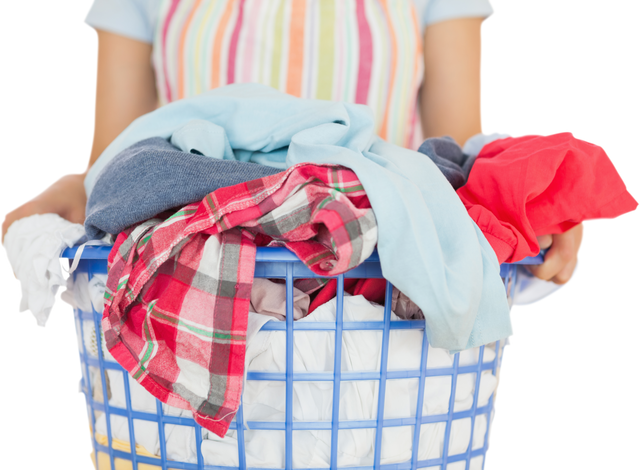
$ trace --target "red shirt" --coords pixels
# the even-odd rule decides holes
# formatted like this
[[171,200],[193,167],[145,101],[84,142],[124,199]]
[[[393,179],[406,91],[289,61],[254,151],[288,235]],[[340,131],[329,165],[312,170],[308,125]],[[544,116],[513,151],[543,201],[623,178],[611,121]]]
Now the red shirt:
[[585,220],[600,218],[612,218],[633,210],[639,205],[629,193],[612,163],[602,148],[575,138],[569,132],[548,136],[529,136],[501,139],[486,145],[479,154],[466,184],[457,191],[469,214],[483,232],[496,253],[500,263],[518,261],[526,257],[538,254],[539,248],[536,237],[540,235],[562,233]]

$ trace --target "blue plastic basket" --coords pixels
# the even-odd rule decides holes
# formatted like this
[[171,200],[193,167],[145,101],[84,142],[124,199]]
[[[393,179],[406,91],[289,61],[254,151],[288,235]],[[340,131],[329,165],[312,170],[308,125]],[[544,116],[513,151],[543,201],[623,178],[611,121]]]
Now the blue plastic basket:
[[[344,278],[383,278],[377,252],[360,266],[337,278],[336,322],[293,322],[293,279],[316,277],[295,255],[283,248],[258,248],[256,262],[255,277],[286,280],[287,314],[285,322],[270,321],[262,329],[286,331],[286,373],[262,372],[247,372],[247,380],[282,381],[286,383],[286,419],[282,422],[247,422],[245,428],[241,406],[231,427],[237,431],[238,467],[230,467],[205,464],[201,450],[203,429],[192,419],[165,415],[161,402],[156,400],[157,414],[132,409],[130,387],[126,371],[117,363],[105,359],[102,347],[97,346],[97,354],[89,354],[84,338],[87,321],[100,333],[102,312],[75,309],[83,377],[81,386],[86,398],[91,429],[95,431],[97,417],[101,412],[106,415],[107,445],[101,445],[96,439],[96,432],[92,433],[95,462],[103,461],[99,469],[110,468],[103,462],[108,461],[111,469],[186,469],[193,470],[246,469],[245,430],[277,430],[285,433],[285,469],[293,469],[293,433],[302,430],[326,430],[331,432],[331,449],[330,468],[345,468],[399,470],[429,467],[444,469],[457,468],[469,470],[472,459],[482,459],[482,468],[488,445],[489,428],[493,409],[493,394],[485,406],[477,406],[482,371],[491,370],[495,376],[500,365],[504,343],[496,342],[494,360],[483,362],[485,347],[479,349],[477,365],[459,365],[459,354],[454,355],[453,368],[426,368],[430,348],[425,334],[422,340],[421,364],[418,370],[387,370],[390,329],[424,329],[424,321],[390,321],[392,285],[387,282],[384,322],[343,322]],[[339,421],[341,381],[379,380],[377,416],[383,416],[387,379],[418,379],[418,396],[415,417],[395,419],[378,419],[362,421]],[[294,331],[311,330],[336,332],[333,372],[293,372]],[[373,372],[342,372],[342,333],[349,330],[382,330],[381,369]],[[329,381],[333,383],[332,421],[307,422],[293,421],[293,386],[296,381]],[[338,467],[339,429],[375,429],[373,466],[364,467]],[[405,462],[381,466],[382,429],[396,426],[413,426],[412,458]],[[165,425],[180,425],[194,428],[198,463],[168,460],[165,439]],[[423,416],[422,412],[426,377],[445,376],[451,378],[451,394],[447,413]],[[439,459],[418,460],[420,426],[427,423],[447,423]],[[161,455],[155,457],[141,455],[136,449],[134,419],[157,423]],[[98,274],[106,274],[109,246],[88,247],[84,251],[74,275],[86,272],[89,279]],[[473,405],[469,410],[454,412],[457,375],[475,373]],[[471,436],[466,452],[449,456],[450,435],[453,421],[471,419]],[[106,369],[123,373],[126,409],[109,405]],[[128,421],[129,449],[114,449],[111,422],[112,415],[122,416]],[[473,449],[474,427],[478,415],[485,415],[487,426],[482,447]],[[517,271],[515,265],[502,265],[501,272],[508,296],[513,290]],[[63,252],[63,258],[74,258],[76,247]],[[101,388],[102,399],[94,399],[94,387]],[[535,264],[540,259],[529,259],[522,264]]]

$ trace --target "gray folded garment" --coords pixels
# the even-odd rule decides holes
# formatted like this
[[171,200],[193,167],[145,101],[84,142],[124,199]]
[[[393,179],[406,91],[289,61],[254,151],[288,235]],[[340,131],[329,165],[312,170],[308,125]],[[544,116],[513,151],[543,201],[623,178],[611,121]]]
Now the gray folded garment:
[[419,148],[418,152],[425,154],[434,162],[455,190],[456,190],[465,184],[477,156],[469,156],[464,154],[460,146],[449,136],[433,138],[426,139]]
[[85,227],[89,239],[101,239],[106,233],[117,234],[129,226],[137,224],[165,211],[202,200],[206,195],[220,188],[231,186],[278,173],[283,170],[257,164],[232,160],[221,160],[181,151],[162,138],[154,137],[137,143],[118,154],[100,173],[87,203]]

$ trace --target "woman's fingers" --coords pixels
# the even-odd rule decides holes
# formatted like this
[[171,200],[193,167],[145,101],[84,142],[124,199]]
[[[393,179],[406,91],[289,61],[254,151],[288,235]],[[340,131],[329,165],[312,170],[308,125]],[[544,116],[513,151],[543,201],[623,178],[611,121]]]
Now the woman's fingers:
[[565,233],[538,237],[541,249],[549,248],[545,256],[545,260],[543,264],[536,266],[531,266],[530,271],[537,277],[541,279],[559,284],[564,284],[570,279],[577,263],[577,255],[581,243],[583,232],[583,225],[579,224]]
[[551,245],[553,241],[553,239],[552,235],[543,235],[538,237],[537,236],[538,243],[540,247],[541,250],[545,250],[549,248]]
[[563,240],[568,248],[564,254],[564,259],[569,259],[566,263],[551,280],[557,284],[566,284],[571,281],[576,264],[582,253],[586,239],[587,233],[587,224],[581,224],[566,232],[567,236]]

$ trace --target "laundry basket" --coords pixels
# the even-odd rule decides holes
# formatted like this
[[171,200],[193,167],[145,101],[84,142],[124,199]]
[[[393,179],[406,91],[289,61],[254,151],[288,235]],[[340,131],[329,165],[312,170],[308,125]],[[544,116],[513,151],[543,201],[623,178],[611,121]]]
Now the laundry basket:
[[[347,298],[344,294],[344,278],[383,278],[377,252],[356,268],[338,277],[334,321],[305,322],[293,320],[293,279],[317,277],[294,254],[283,248],[257,248],[255,277],[285,280],[287,288],[287,321],[268,321],[260,331],[276,331],[286,336],[286,370],[279,372],[246,371],[247,386],[253,381],[268,381],[282,386],[284,397],[282,420],[253,421],[245,416],[246,400],[231,424],[228,442],[211,435],[194,421],[188,412],[178,413],[148,395],[144,400],[154,400],[151,408],[137,405],[140,396],[139,386],[105,349],[101,331],[100,299],[107,270],[108,246],[86,246],[73,275],[78,284],[75,316],[82,373],[81,387],[85,395],[92,434],[94,462],[99,470],[193,469],[197,470],[262,468],[261,457],[271,452],[282,454],[279,463],[271,463],[269,468],[313,468],[298,466],[294,454],[304,448],[300,435],[320,439],[325,447],[324,463],[314,468],[406,469],[422,468],[455,469],[483,469],[493,408],[494,393],[481,399],[481,377],[497,377],[505,341],[478,348],[472,354],[443,356],[444,352],[429,347],[422,320],[392,321],[391,302],[392,286],[387,282],[384,312],[379,321],[344,321],[343,306]],[[325,332],[334,337],[333,370],[329,372],[294,372],[294,332]],[[365,330],[381,337],[378,371],[345,371],[343,365],[343,335]],[[307,421],[294,418],[294,390],[297,383],[323,383],[332,396],[327,419]],[[404,331],[417,336],[422,346],[414,367],[389,369],[389,343],[394,334]],[[340,419],[344,396],[350,386],[372,384],[374,412],[370,419]],[[344,464],[345,447],[357,434],[370,438],[370,449],[358,465]],[[429,408],[430,387],[436,380],[448,393],[444,408]],[[179,460],[180,452],[167,448],[171,438],[186,435],[184,442],[194,450],[195,457]],[[221,463],[207,458],[209,446],[227,446],[232,443],[233,458]],[[414,411],[409,416],[386,416],[388,400],[410,404]],[[413,398],[396,395],[386,397],[387,390],[399,380],[410,380]],[[508,297],[514,287],[517,270],[515,265],[502,265],[501,271]],[[386,457],[384,448],[396,447],[393,442],[402,442],[406,449],[400,462]],[[461,391],[463,377],[470,395],[466,405],[458,407],[457,386]],[[430,365],[430,354],[450,359],[445,367]],[[276,441],[262,440],[260,432],[278,433]],[[75,258],[77,247],[63,252],[63,258]],[[155,442],[144,446],[143,431],[152,436]],[[116,385],[122,389],[122,398],[117,400]],[[114,437],[114,429],[120,425],[120,438]]]

